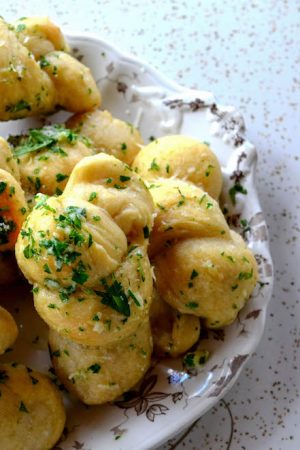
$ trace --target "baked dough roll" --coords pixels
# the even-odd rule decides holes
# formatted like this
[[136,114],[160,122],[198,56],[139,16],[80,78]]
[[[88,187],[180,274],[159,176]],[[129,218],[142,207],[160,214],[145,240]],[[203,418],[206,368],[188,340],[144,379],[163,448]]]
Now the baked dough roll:
[[16,246],[16,255],[19,266],[30,283],[34,284],[35,307],[47,323],[62,334],[76,341],[92,345],[101,340],[108,343],[121,335],[125,336],[134,332],[140,320],[148,317],[152,291],[152,276],[146,248],[153,221],[153,211],[154,207],[151,196],[140,178],[126,165],[112,156],[101,154],[81,160],[73,170],[63,194],[58,197],[39,196],[36,205],[26,220]]
[[55,51],[49,53],[45,56],[43,70],[47,73],[53,84],[56,92],[56,104],[68,111],[82,113],[90,110],[99,106],[101,102],[101,96],[95,81],[92,75],[91,70],[69,54],[61,51]]
[[[26,23],[18,23],[15,27],[7,24],[4,20],[0,18],[0,40],[2,44],[0,48],[0,120],[11,120],[41,114],[47,114],[53,112],[58,108],[66,109],[72,112],[82,113],[99,106],[101,101],[100,93],[89,69],[77,60],[66,53],[61,51],[51,51],[45,54],[42,48],[50,43],[60,46],[62,39],[54,37],[54,27],[44,23],[46,19],[40,19],[40,31],[43,27],[41,47],[32,41],[32,48],[40,59],[35,59],[34,55],[23,43],[28,42],[29,45],[33,30],[39,28],[39,19],[34,19],[35,25],[29,24],[30,31],[27,37],[25,31]],[[48,27],[48,35],[46,30]]]
[[212,236],[221,237],[225,239],[230,237],[230,230],[220,208],[218,203],[199,187],[179,179],[171,178],[164,179],[160,178],[150,185],[150,190],[156,208],[156,212],[153,230],[151,234],[149,254],[152,256],[160,250],[162,246],[167,245],[174,239],[178,240],[187,237],[199,237]]
[[153,261],[156,279],[156,288],[162,298],[174,308],[182,313],[195,315],[205,319],[205,325],[209,328],[221,328],[232,323],[249,298],[257,282],[257,265],[253,255],[239,235],[231,230],[231,239],[225,239],[214,237],[186,239],[172,244],[155,257]]
[[124,338],[134,333],[139,324],[148,318],[152,297],[152,274],[145,247],[133,246],[115,272],[105,278],[100,279],[93,289],[78,288],[72,293],[68,292],[68,288],[64,289],[54,283],[45,275],[44,286],[39,285],[34,288],[34,302],[36,310],[52,329],[57,331],[63,336],[80,344],[93,345],[107,345],[117,341],[121,335]]
[[154,289],[155,295],[154,293],[150,311],[151,327],[155,354],[160,357],[176,357],[186,352],[198,341],[200,334],[200,318],[189,314],[182,314],[161,299]]
[[138,152],[140,151],[143,141],[139,132],[135,127],[128,123],[113,117],[108,111],[95,110],[84,114],[79,114],[75,115],[69,119],[66,125],[77,132],[89,138],[93,146],[97,152],[103,152],[114,156],[127,164],[131,165]]
[[27,135],[10,136],[9,141],[11,145],[15,163],[17,163],[20,174],[21,184],[27,195],[31,196],[40,192],[49,195],[61,194],[75,165],[84,157],[93,155],[95,153],[90,144],[89,140],[62,125],[53,125],[35,129],[30,129]]
[[1,388],[0,405],[0,448],[7,450],[48,450],[53,447],[60,437],[65,424],[66,416],[60,392],[50,379],[46,376],[38,372],[32,370],[20,364],[0,364],[0,383]]
[[150,366],[152,347],[152,339],[148,320],[140,322],[134,334],[124,337],[120,336],[112,345],[101,345],[92,347],[75,343],[62,337],[51,329],[49,335],[49,341],[52,360],[55,371],[66,388],[83,402],[90,405],[101,404],[116,400],[120,395],[133,387],[143,376]]
[[216,199],[219,197],[222,187],[222,175],[220,165],[215,155],[206,144],[189,137],[180,135],[173,135],[160,138],[143,147],[134,160],[133,167],[140,175],[146,181],[154,180],[159,177],[168,178],[173,177],[188,181],[200,187],[212,197]]
[[20,230],[27,213],[27,204],[24,195],[24,193],[19,184],[11,174],[5,170],[0,169],[0,252],[4,252],[8,250],[14,250],[15,244]]
[[52,22],[48,17],[26,17],[17,20],[13,24],[14,29],[19,40],[34,56],[36,60],[42,59],[41,65],[43,65],[43,56],[55,50],[67,52],[69,53],[70,49],[59,27]]
[[0,306],[0,355],[4,353],[7,349],[12,347],[18,335],[18,329],[15,321],[12,316],[7,310]]
[[70,201],[77,197],[91,202],[98,207],[105,209],[120,228],[126,235],[128,240],[135,241],[140,238],[143,243],[145,235],[148,236],[153,224],[153,217],[154,207],[152,198],[147,188],[141,179],[129,166],[112,156],[103,153],[92,157],[85,158],[78,163],[74,169],[71,175],[64,192],[64,197]]
[[0,169],[4,170],[8,172],[19,182],[20,180],[19,168],[16,160],[13,156],[11,149],[8,143],[4,138],[0,137]]
[[257,280],[257,266],[255,258],[242,239],[234,232],[230,231],[219,205],[213,198],[218,198],[222,185],[222,177],[220,165],[208,146],[186,136],[168,136],[156,140],[142,149],[133,163],[133,167],[147,182],[156,207],[156,214],[153,231],[150,238],[150,253],[155,275],[155,288],[159,297],[182,314],[188,314],[202,318],[207,327],[220,328],[233,322],[239,312],[251,295]]

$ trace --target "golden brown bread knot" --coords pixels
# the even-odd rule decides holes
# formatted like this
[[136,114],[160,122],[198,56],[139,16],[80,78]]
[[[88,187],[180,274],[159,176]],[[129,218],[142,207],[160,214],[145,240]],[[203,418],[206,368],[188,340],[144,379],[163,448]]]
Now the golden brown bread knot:
[[220,165],[216,157],[207,144],[198,141],[190,137],[179,135],[173,135],[160,138],[153,141],[142,149],[134,161],[133,166],[143,179],[150,181],[159,178],[174,178],[188,181],[200,187],[212,197],[216,199],[219,197],[222,186],[222,175]]
[[2,44],[0,48],[0,120],[8,120],[40,114],[53,112],[58,107],[74,112],[84,112],[100,105],[101,97],[98,89],[89,69],[67,53],[64,52],[69,49],[59,29],[46,18],[32,18],[19,21],[13,26],[7,24],[4,20],[0,18],[0,39]]
[[[36,205],[26,220],[17,243],[16,252],[18,263],[25,276],[33,284],[34,300],[37,311],[53,330],[50,340],[54,364],[63,380],[70,378],[74,370],[74,383],[72,390],[86,403],[100,403],[114,399],[137,382],[149,366],[152,347],[152,341],[149,325],[149,314],[152,292],[152,274],[147,252],[148,237],[152,226],[154,205],[150,194],[141,179],[126,165],[112,156],[101,154],[85,158],[76,165],[61,196],[53,197],[40,196]],[[123,360],[127,367],[126,371],[116,371],[107,361],[107,354],[113,359],[119,358],[120,347]],[[55,353],[63,347],[69,348],[70,360],[55,359]],[[98,375],[99,370],[88,370],[96,356],[103,371]],[[91,399],[89,382],[97,384],[94,399]],[[137,343],[138,335],[145,344]],[[131,347],[138,344],[136,350]]]
[[142,137],[137,129],[131,124],[113,117],[108,111],[95,110],[87,113],[74,115],[67,121],[66,126],[74,130],[78,133],[88,138],[96,152],[104,152],[114,156],[127,164],[131,165],[134,159],[140,150],[143,143]]
[[[113,340],[120,329],[124,335],[133,333],[139,318],[147,316],[149,308],[152,289],[152,280],[143,231],[152,229],[153,202],[150,195],[142,181],[128,166],[111,156],[101,154],[83,159],[74,169],[63,194],[59,197],[42,197],[28,217],[20,234],[16,248],[16,254],[19,265],[25,276],[35,287],[34,291],[35,305],[42,317],[54,329],[78,342],[83,342],[89,345]],[[102,293],[109,289],[111,285],[112,295],[118,296],[118,289],[126,292],[126,297],[132,314],[125,316],[100,300]],[[135,297],[141,299],[135,302]]]
[[0,379],[1,385],[0,408],[0,448],[7,450],[44,450],[52,448],[58,440],[64,428],[66,417],[61,395],[58,389],[48,377],[38,372],[32,370],[20,364],[14,363],[9,364],[0,364]]
[[124,337],[120,336],[113,344],[90,347],[78,344],[61,336],[56,332],[50,329],[49,342],[51,350],[51,358],[57,374],[68,390],[78,396],[80,400],[87,404],[101,404],[116,399],[123,393],[135,385],[143,376],[150,365],[152,349],[152,340],[148,318],[139,322],[138,326],[134,333]]
[[200,331],[200,321],[198,317],[188,314],[183,314],[176,310],[163,300],[162,297],[157,294],[156,289],[154,289],[150,314],[151,318],[151,323],[154,345],[154,352],[160,357],[165,357],[167,356],[176,357],[185,352],[199,339]]
[[156,279],[155,287],[160,298],[183,314],[195,315],[205,319],[206,326],[216,328],[230,324],[248,299],[256,283],[257,277],[257,266],[254,256],[239,236],[229,228],[218,204],[211,196],[218,197],[221,185],[221,172],[218,162],[208,147],[182,136],[171,136],[157,140],[143,148],[132,165],[147,181],[156,206],[156,214],[154,227],[150,240],[150,251]]

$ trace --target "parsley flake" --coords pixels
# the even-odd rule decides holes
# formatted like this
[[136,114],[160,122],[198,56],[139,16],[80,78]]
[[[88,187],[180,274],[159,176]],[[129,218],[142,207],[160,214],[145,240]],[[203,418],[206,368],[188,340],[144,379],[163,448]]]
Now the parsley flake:
[[56,182],[58,182],[58,183],[63,181],[69,177],[69,176],[64,174],[58,173],[56,175]]
[[90,366],[89,366],[87,370],[90,371],[95,374],[99,373],[101,369],[101,365],[100,365],[97,363],[94,364]]
[[23,401],[21,401],[19,407],[19,411],[27,413],[29,413],[29,412],[26,406]]
[[239,193],[245,195],[248,193],[247,191],[241,184],[237,183],[235,185],[230,188],[229,193],[230,198],[234,206],[236,203],[236,195]]
[[106,287],[106,291],[102,292],[103,291],[95,291],[98,296],[102,298],[101,303],[108,306],[127,317],[129,317],[131,313],[130,312],[130,308],[127,295],[126,294],[121,283],[115,280],[109,287],[105,282]]
[[159,171],[160,169],[160,168],[156,161],[156,158],[154,158],[151,163],[150,168],[147,170],[152,171]]

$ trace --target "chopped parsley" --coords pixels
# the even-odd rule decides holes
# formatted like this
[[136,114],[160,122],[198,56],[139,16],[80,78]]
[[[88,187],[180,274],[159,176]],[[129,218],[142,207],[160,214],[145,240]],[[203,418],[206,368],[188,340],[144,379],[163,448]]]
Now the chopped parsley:
[[60,183],[61,182],[68,178],[69,176],[64,174],[58,173],[56,175],[56,182]]
[[39,380],[35,378],[32,376],[30,376],[31,381],[32,385],[34,385],[38,384]]
[[182,206],[185,202],[186,197],[184,196],[179,188],[177,188],[179,195],[180,193],[181,199],[178,201],[177,206],[178,207]]
[[95,192],[91,192],[89,196],[88,201],[91,202],[97,198],[97,193]]
[[60,124],[55,124],[57,125],[46,126],[42,128],[34,129],[29,130],[28,136],[23,135],[11,136],[8,139],[9,143],[14,147],[13,150],[14,157],[17,158],[28,153],[44,150],[48,150],[54,153],[60,154],[62,156],[67,156],[67,153],[59,146],[62,144],[67,144],[74,145],[79,140],[85,143],[86,139],[73,131]]
[[9,376],[8,376],[6,371],[4,370],[0,370],[0,384],[4,384],[9,378]]
[[199,307],[199,304],[197,302],[191,301],[187,303],[186,302],[185,306],[191,309],[195,309]]
[[24,24],[19,24],[15,27],[15,31],[18,33],[24,31],[26,29],[26,25]]
[[210,164],[209,164],[206,171],[205,170],[205,175],[206,177],[210,176],[211,173],[213,168],[214,168],[214,166]]
[[147,170],[152,171],[159,171],[160,169],[160,168],[156,161],[156,158],[154,158],[151,163],[150,168]]
[[5,109],[6,112],[14,113],[26,110],[31,111],[31,107],[28,102],[24,100],[21,100],[14,104],[7,105]]
[[138,264],[137,271],[140,276],[142,281],[145,282],[145,274],[141,263],[142,255],[141,253],[137,252],[136,254],[138,262]]
[[241,226],[243,230],[243,234],[249,231],[251,231],[251,229],[250,225],[246,219],[241,219],[240,222]]
[[44,68],[50,66],[50,62],[46,59],[44,55],[41,55],[39,62],[41,68]]
[[204,200],[207,196],[207,194],[203,194],[201,198],[199,200],[199,205],[201,205]]
[[104,280],[104,286],[106,287],[106,291],[95,291],[98,296],[102,298],[101,303],[108,306],[113,309],[127,317],[129,317],[131,313],[129,304],[128,297],[125,292],[121,283],[116,280],[115,279],[109,287]]
[[57,307],[57,305],[52,303],[51,303],[47,305],[48,307],[48,308],[52,309],[56,309]]
[[125,182],[130,180],[132,178],[130,176],[120,175],[120,177],[119,177],[121,182]]
[[191,352],[186,354],[183,360],[183,364],[188,368],[194,368],[198,366],[202,366],[206,363],[209,358],[210,355],[208,350],[196,350],[195,352]]
[[27,413],[29,413],[29,412],[26,406],[22,400],[19,405],[19,411]]
[[10,186],[9,191],[9,196],[12,197],[15,193],[15,187],[14,186]]
[[239,183],[237,183],[229,189],[229,195],[231,200],[234,206],[236,203],[236,195],[239,193],[245,195],[247,194],[247,190]]
[[90,366],[89,366],[87,370],[90,371],[95,374],[99,373],[101,369],[101,365],[100,365],[97,363],[94,364]]
[[240,272],[238,276],[238,279],[241,280],[247,280],[252,278],[253,276],[253,270],[252,268],[250,272]]
[[0,183],[0,194],[2,194],[5,190],[7,186],[7,183],[2,181]]
[[143,229],[144,238],[147,239],[149,238],[150,234],[149,227],[147,226],[146,225]]
[[[40,247],[45,248],[48,254],[54,256],[57,271],[61,271],[63,264],[68,265],[74,262],[80,255],[82,254],[78,252],[69,248],[69,243],[66,241],[60,241],[55,237],[51,239],[44,239],[39,242]],[[28,259],[34,255],[30,246],[28,252],[28,256],[23,255]]]
[[139,307],[141,306],[141,305],[134,293],[130,290],[132,289],[128,289],[128,296],[132,298],[133,299],[135,304]]
[[89,232],[88,243],[88,248],[90,248],[93,243],[93,238],[91,234]]
[[45,264],[44,264],[43,268],[44,272],[49,273],[47,274],[51,274],[51,271],[47,263]]
[[75,267],[72,271],[73,275],[72,276],[72,281],[76,282],[78,284],[82,285],[88,280],[89,276],[87,273],[85,265],[81,262],[83,261],[79,261],[79,263],[76,268]]
[[198,276],[200,274],[194,269],[193,268],[190,278],[190,280],[192,280]]

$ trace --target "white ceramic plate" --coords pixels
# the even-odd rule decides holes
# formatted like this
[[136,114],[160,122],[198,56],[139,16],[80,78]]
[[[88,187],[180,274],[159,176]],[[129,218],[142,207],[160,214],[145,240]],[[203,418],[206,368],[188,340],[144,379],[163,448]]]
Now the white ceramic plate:
[[[115,404],[102,407],[86,407],[73,400],[65,400],[69,410],[67,428],[61,441],[54,449],[111,450],[152,449],[186,427],[220,400],[235,382],[243,366],[256,347],[263,333],[267,305],[271,297],[272,283],[272,264],[269,252],[267,230],[254,184],[256,159],[256,150],[245,138],[243,118],[233,108],[217,105],[211,93],[185,89],[168,80],[146,64],[121,52],[107,43],[93,36],[81,35],[69,35],[69,40],[76,56],[91,68],[103,95],[102,107],[108,109],[114,115],[139,127],[145,141],[167,134],[187,134],[208,142],[220,160],[224,175],[223,204],[228,210],[228,222],[242,234],[255,254],[259,265],[260,281],[254,294],[234,324],[224,330],[210,332],[200,345],[211,352],[211,357],[204,367],[187,373],[180,360],[165,360],[153,366],[140,386]],[[5,355],[5,359],[18,361],[47,372],[51,366],[47,350],[47,329],[34,311],[30,293],[24,290],[24,286],[1,288],[1,301],[12,311],[18,322],[21,332],[13,351]],[[37,124],[33,119],[0,124],[0,135],[13,134]],[[241,185],[248,194],[236,194],[236,205],[232,204],[229,191],[234,185]]]

